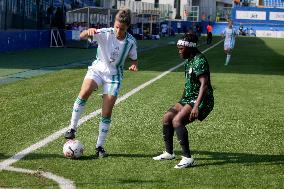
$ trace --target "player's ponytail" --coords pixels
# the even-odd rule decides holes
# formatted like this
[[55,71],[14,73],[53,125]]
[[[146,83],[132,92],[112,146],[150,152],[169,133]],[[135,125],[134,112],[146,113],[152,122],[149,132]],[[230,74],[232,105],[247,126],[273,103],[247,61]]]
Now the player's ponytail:
[[123,8],[119,10],[115,17],[115,20],[122,23],[126,24],[128,27],[131,23],[131,13],[130,9],[126,8]]

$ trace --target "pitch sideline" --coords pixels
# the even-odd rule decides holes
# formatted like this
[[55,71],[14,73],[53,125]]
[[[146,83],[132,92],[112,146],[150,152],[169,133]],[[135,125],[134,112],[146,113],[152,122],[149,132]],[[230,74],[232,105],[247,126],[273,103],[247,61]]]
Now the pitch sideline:
[[[17,168],[12,167],[11,165],[20,160],[32,152],[48,144],[49,143],[54,141],[64,134],[68,129],[68,127],[65,127],[40,141],[19,152],[13,156],[1,162],[0,163],[0,170],[4,170],[17,172],[24,173],[39,173],[36,171],[27,169]],[[137,87],[133,89],[129,92],[118,98],[115,104],[117,104],[127,99],[128,98],[141,90],[154,82],[160,79],[174,70],[175,70],[183,65],[183,63],[181,63],[176,66],[173,67],[154,78]],[[76,188],[72,181],[69,180],[62,177],[57,176],[49,172],[40,172],[41,175],[54,181],[57,182],[60,188],[65,189]],[[97,115],[101,113],[102,109],[99,109],[83,117],[79,120],[78,127],[82,125],[84,123]],[[224,40],[222,40],[201,52],[205,53],[221,43]]]

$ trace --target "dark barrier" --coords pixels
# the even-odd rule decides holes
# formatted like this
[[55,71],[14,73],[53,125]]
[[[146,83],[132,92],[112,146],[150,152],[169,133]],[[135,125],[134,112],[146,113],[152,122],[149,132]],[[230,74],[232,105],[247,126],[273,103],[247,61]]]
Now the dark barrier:
[[35,48],[44,48],[49,47],[50,43],[50,30],[44,30],[38,31],[34,30],[32,31],[0,31],[0,52],[6,52],[22,50],[30,49]]

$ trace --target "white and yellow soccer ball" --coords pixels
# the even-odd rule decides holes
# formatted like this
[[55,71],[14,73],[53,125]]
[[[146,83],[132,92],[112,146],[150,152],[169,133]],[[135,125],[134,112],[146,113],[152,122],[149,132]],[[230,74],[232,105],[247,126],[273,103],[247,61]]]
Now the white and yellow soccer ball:
[[63,149],[63,153],[66,158],[74,159],[78,159],[79,158],[83,155],[84,149],[84,145],[78,140],[69,140],[64,144]]

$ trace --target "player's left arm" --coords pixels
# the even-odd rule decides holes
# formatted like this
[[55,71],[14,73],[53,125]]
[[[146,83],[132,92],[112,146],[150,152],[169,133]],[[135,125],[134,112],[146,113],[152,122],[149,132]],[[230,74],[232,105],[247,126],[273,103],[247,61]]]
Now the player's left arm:
[[136,43],[137,42],[133,43],[130,49],[129,53],[129,57],[131,60],[131,66],[129,68],[130,71],[138,71],[138,67],[137,52],[137,48]]
[[198,97],[190,114],[190,120],[194,120],[198,118],[199,113],[199,109],[198,108],[202,100],[206,94],[207,93],[208,85],[208,76],[207,74],[203,74],[199,76],[200,87]]
[[238,34],[237,33],[237,32],[234,28],[234,39],[236,39]]

